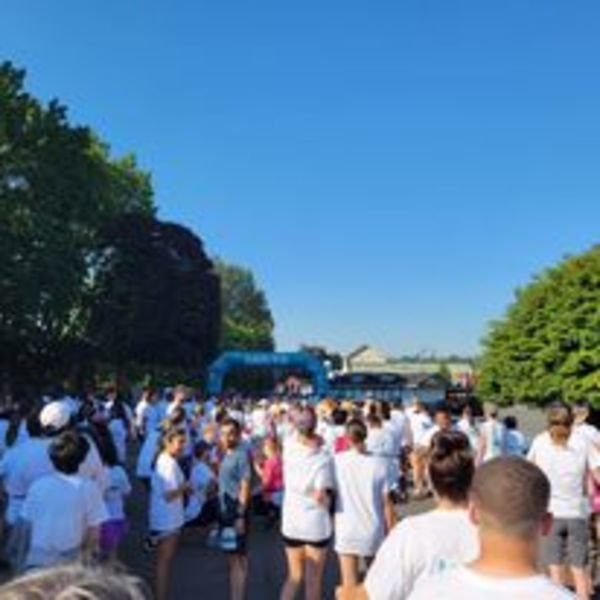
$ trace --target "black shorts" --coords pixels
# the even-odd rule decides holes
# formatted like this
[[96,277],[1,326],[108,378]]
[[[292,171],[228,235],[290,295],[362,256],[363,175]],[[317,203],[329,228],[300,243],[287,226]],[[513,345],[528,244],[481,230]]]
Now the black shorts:
[[281,535],[285,546],[291,548],[297,548],[305,546],[310,546],[316,548],[326,548],[329,544],[331,538],[327,538],[322,540],[316,541],[312,541],[296,539],[287,537],[285,535]]
[[192,520],[185,523],[184,528],[200,528],[209,526],[209,525],[217,523],[219,519],[219,504],[217,498],[213,498],[206,501],[199,515]]

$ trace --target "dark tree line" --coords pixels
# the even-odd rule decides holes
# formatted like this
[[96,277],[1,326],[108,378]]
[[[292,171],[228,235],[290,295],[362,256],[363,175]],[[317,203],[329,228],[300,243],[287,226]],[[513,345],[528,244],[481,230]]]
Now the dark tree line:
[[24,72],[5,62],[0,65],[0,383],[13,390],[28,386],[37,389],[67,380],[76,385],[102,371],[137,372],[174,368],[191,372],[201,370],[218,352],[221,319],[219,279],[200,239],[185,227],[156,220],[151,177],[138,168],[132,155],[117,160],[90,128],[69,124],[66,109],[55,100],[45,105],[24,90]]

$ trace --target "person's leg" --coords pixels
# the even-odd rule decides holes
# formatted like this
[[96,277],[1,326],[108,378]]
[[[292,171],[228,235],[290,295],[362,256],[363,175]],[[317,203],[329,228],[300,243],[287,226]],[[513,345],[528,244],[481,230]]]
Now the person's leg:
[[156,550],[156,600],[168,600],[169,594],[168,594],[172,561],[175,555],[178,544],[179,534],[175,534],[164,538],[159,541]]
[[243,600],[245,596],[248,565],[248,560],[246,554],[230,554],[229,559],[230,595],[231,600]]
[[425,485],[425,473],[424,456],[422,451],[420,448],[416,448],[413,452],[411,456],[413,472],[414,488],[414,494],[418,497],[424,495],[426,490]]
[[338,554],[339,564],[340,566],[341,582],[342,587],[355,586],[358,584],[358,557],[354,555],[344,554]]
[[305,572],[306,577],[305,584],[305,600],[320,600],[322,597],[322,583],[323,575],[328,549],[327,547],[323,548],[319,548],[312,546],[305,546],[306,555]]
[[302,583],[303,577],[305,557],[304,546],[294,547],[286,546],[287,574],[285,582],[280,595],[280,600],[295,600]]
[[590,598],[591,588],[589,575],[587,570],[588,562],[589,534],[588,523],[586,519],[568,519],[567,546],[569,559],[576,595],[581,600],[587,600]]
[[553,520],[552,526],[547,536],[542,539],[542,562],[548,569],[551,579],[558,585],[563,585],[564,579],[564,574],[563,567],[565,555],[566,533],[566,529],[564,526],[564,520],[558,518]]

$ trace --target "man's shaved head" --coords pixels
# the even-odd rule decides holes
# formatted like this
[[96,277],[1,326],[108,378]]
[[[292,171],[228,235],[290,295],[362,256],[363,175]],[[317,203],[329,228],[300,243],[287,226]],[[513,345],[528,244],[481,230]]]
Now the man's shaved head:
[[513,456],[491,459],[476,470],[471,490],[471,500],[479,516],[481,527],[517,536],[528,536],[534,534],[547,514],[550,495],[550,484],[545,474],[537,466],[523,458]]

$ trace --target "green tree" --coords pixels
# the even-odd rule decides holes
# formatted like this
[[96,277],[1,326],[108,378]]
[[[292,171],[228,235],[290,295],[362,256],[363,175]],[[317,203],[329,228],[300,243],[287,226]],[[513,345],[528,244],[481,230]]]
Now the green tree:
[[250,270],[215,259],[215,266],[220,279],[221,286],[222,318],[220,346],[222,350],[272,350],[274,346],[274,321],[264,292],[257,286],[254,276]]
[[150,372],[155,375],[169,369],[179,374],[198,375],[217,353],[220,329],[220,291],[218,278],[199,238],[183,226],[161,222],[153,218],[130,215],[112,222],[105,232],[106,242],[103,259],[100,263],[95,277],[94,294],[88,330],[88,339],[99,359],[118,373]]
[[121,214],[134,213],[153,214],[152,190],[148,175],[139,171],[132,157],[112,161],[107,146],[101,143],[89,128],[70,125],[65,110],[56,100],[44,105],[23,90],[25,71],[16,69],[8,62],[0,65],[0,376],[10,383],[38,380],[65,374],[73,357],[77,353],[84,324],[85,300],[96,259],[100,254],[98,232],[104,224]]
[[600,408],[600,245],[579,256],[567,258],[557,266],[544,272],[525,288],[517,291],[515,301],[509,308],[504,318],[493,323],[484,344],[484,353],[481,359],[478,381],[478,392],[484,398],[504,403],[517,402],[543,404],[552,399],[560,397],[569,402],[587,400]]

